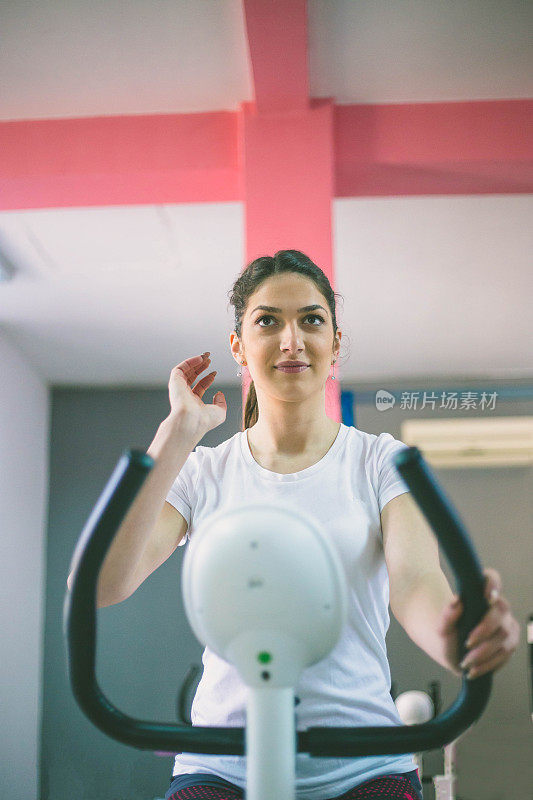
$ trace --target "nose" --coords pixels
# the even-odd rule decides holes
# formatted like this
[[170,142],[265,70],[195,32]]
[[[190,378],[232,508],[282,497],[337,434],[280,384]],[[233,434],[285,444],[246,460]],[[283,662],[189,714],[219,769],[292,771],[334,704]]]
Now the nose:
[[287,325],[289,326],[285,328],[281,337],[280,346],[280,350],[284,353],[291,354],[289,353],[299,354],[303,349],[303,342],[300,330],[299,329],[297,323]]

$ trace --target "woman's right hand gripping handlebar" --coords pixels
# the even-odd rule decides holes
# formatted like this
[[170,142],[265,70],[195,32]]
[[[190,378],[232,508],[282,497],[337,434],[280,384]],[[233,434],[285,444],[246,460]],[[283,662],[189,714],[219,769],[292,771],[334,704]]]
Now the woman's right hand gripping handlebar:
[[186,428],[197,435],[201,439],[205,433],[223,423],[226,418],[227,406],[224,394],[220,391],[215,394],[212,405],[203,402],[203,395],[214,380],[217,371],[211,372],[199,380],[193,388],[194,383],[198,377],[210,364],[209,352],[202,355],[186,359],[172,369],[169,382],[169,396],[171,408],[171,416],[177,416]]

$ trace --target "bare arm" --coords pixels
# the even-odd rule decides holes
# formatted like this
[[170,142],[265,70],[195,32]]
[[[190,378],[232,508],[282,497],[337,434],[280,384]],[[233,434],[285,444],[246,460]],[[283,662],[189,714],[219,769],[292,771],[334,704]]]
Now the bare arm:
[[[186,359],[172,369],[169,382],[170,415],[161,423],[154,439],[147,452],[156,462],[142,486],[112,542],[100,571],[97,588],[97,607],[118,603],[130,596],[147,577],[171,555],[186,530],[186,521],[178,511],[165,501],[169,490],[188,457],[205,433],[225,421],[227,407],[223,392],[217,392],[211,405],[203,402],[204,393],[214,380],[215,371],[204,376],[193,386],[194,381],[210,365],[209,352]],[[67,582],[70,588],[72,580],[71,574]]]
[[385,557],[389,576],[390,604],[393,614],[413,641],[440,665],[458,674],[449,661],[442,638],[437,629],[443,611],[453,598],[453,593],[440,565],[438,545],[435,535],[409,492],[391,499],[382,510],[381,519]]
[[[185,530],[178,524],[184,520],[175,509],[171,509],[164,501],[177,475],[201,437],[199,433],[193,433],[181,415],[170,414],[160,425],[154,439],[147,452],[156,462],[147,477],[114,538],[101,568],[97,586],[97,607],[108,606],[122,601],[131,595],[151,572],[172,554]],[[67,582],[70,589],[72,579],[72,573]],[[146,558],[150,558],[150,564],[146,564]]]

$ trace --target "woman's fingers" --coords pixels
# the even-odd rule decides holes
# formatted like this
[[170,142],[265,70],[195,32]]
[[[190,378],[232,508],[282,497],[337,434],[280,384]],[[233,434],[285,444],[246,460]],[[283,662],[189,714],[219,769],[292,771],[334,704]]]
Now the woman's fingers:
[[207,368],[211,362],[211,359],[207,356],[197,356],[190,359],[186,359],[179,367],[184,374],[189,384],[193,382],[203,370]]
[[196,383],[192,390],[197,395],[202,398],[210,383],[212,383],[218,371],[214,371],[205,376]]

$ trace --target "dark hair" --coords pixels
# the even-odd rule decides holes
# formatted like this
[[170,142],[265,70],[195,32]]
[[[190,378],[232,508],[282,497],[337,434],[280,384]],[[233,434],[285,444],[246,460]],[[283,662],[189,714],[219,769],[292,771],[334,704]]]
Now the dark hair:
[[[326,300],[332,316],[334,338],[337,332],[336,309],[335,300],[336,296],[326,275],[308,256],[297,250],[280,250],[273,256],[262,256],[249,263],[236,280],[230,292],[230,304],[235,308],[235,331],[238,337],[242,340],[242,319],[245,313],[249,299],[264,281],[272,276],[289,272],[302,275],[312,280]],[[255,388],[252,380],[249,388],[243,416],[243,430],[254,425],[258,418],[258,406]]]

